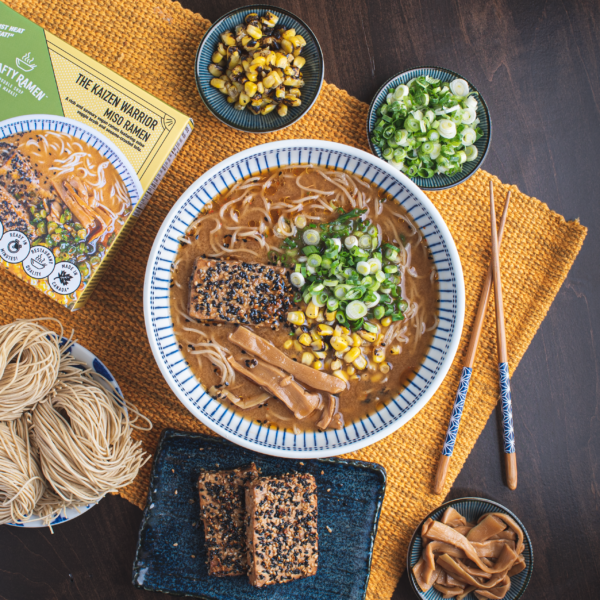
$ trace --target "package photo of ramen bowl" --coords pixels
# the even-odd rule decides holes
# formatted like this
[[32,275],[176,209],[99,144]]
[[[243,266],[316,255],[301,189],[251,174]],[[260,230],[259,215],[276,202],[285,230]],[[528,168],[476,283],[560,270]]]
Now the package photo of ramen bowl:
[[14,118],[0,123],[0,219],[2,226],[0,241],[0,260],[7,269],[69,308],[74,307],[108,255],[144,192],[135,171],[118,148],[98,132],[74,120],[52,116],[34,115],[23,118]]

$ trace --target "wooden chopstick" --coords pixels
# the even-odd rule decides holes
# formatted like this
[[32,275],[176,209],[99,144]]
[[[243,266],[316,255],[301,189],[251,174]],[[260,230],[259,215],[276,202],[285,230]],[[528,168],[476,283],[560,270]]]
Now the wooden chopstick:
[[[493,279],[493,268],[491,260],[482,290],[479,304],[468,349],[464,360],[460,383],[457,392],[441,456],[438,464],[438,468],[434,484],[434,494],[441,494],[444,487],[451,458],[453,451],[468,390],[474,362],[486,312]],[[498,245],[501,244],[510,202],[511,194],[510,189],[507,194],[506,200],[498,231]]]
[[517,486],[517,467],[514,434],[510,382],[506,341],[505,326],[499,256],[499,245],[496,232],[493,182],[490,180],[490,206],[492,238],[492,258],[496,313],[498,354],[501,396],[505,464],[507,485],[513,491]]

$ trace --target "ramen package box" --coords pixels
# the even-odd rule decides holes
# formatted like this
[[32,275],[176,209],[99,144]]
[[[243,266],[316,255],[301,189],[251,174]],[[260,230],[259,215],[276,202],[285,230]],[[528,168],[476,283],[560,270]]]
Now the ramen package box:
[[192,130],[193,124],[190,119],[77,50],[0,2],[0,262],[5,268],[72,311],[84,305],[102,274]]

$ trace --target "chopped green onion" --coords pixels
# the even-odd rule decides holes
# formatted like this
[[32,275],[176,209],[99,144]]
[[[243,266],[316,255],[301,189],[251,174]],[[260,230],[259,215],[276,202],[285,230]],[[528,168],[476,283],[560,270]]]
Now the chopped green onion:
[[346,305],[346,315],[348,319],[352,321],[363,318],[367,313],[367,306],[362,301],[355,300]]
[[379,330],[377,326],[367,321],[366,320],[363,324],[363,328],[367,331],[373,333],[379,333]]
[[315,306],[320,307],[324,307],[328,299],[328,296],[326,292],[320,292],[312,295],[312,301]]
[[303,275],[299,272],[293,272],[290,277],[290,281],[292,285],[298,288],[299,288],[303,287],[305,283],[305,279]]
[[319,252],[318,248],[314,246],[310,245],[303,247],[303,252],[306,256],[310,256],[311,254],[315,254]]
[[376,319],[379,320],[383,318],[385,314],[385,308],[380,305],[374,308],[373,314]]
[[297,227],[301,229],[305,228],[307,224],[307,220],[305,216],[301,215],[299,215],[295,218],[294,222]]
[[303,234],[303,242],[309,246],[317,246],[320,241],[320,235],[318,231],[314,229],[307,229]]
[[337,299],[333,298],[328,298],[327,303],[326,301],[327,308],[329,312],[332,312],[338,309],[339,305],[339,303]]
[[363,261],[359,261],[357,265],[356,266],[356,270],[359,274],[364,275],[368,275],[370,272],[370,266],[367,262]]
[[307,265],[316,268],[320,266],[322,262],[322,257],[318,254],[313,254],[308,257]]

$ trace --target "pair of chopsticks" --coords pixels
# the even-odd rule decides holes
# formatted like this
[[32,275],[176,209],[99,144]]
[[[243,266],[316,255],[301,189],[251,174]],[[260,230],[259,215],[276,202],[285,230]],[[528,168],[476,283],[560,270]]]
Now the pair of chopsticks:
[[458,390],[456,396],[434,484],[434,493],[440,494],[444,486],[460,423],[465,401],[467,395],[477,348],[487,308],[492,282],[494,282],[496,314],[498,352],[503,429],[504,453],[507,485],[513,491],[517,486],[517,470],[508,364],[500,271],[499,252],[512,192],[508,191],[505,204],[498,231],[496,231],[496,221],[493,184],[490,180],[490,203],[492,248],[491,259],[486,279],[482,291],[471,338],[465,358]]

